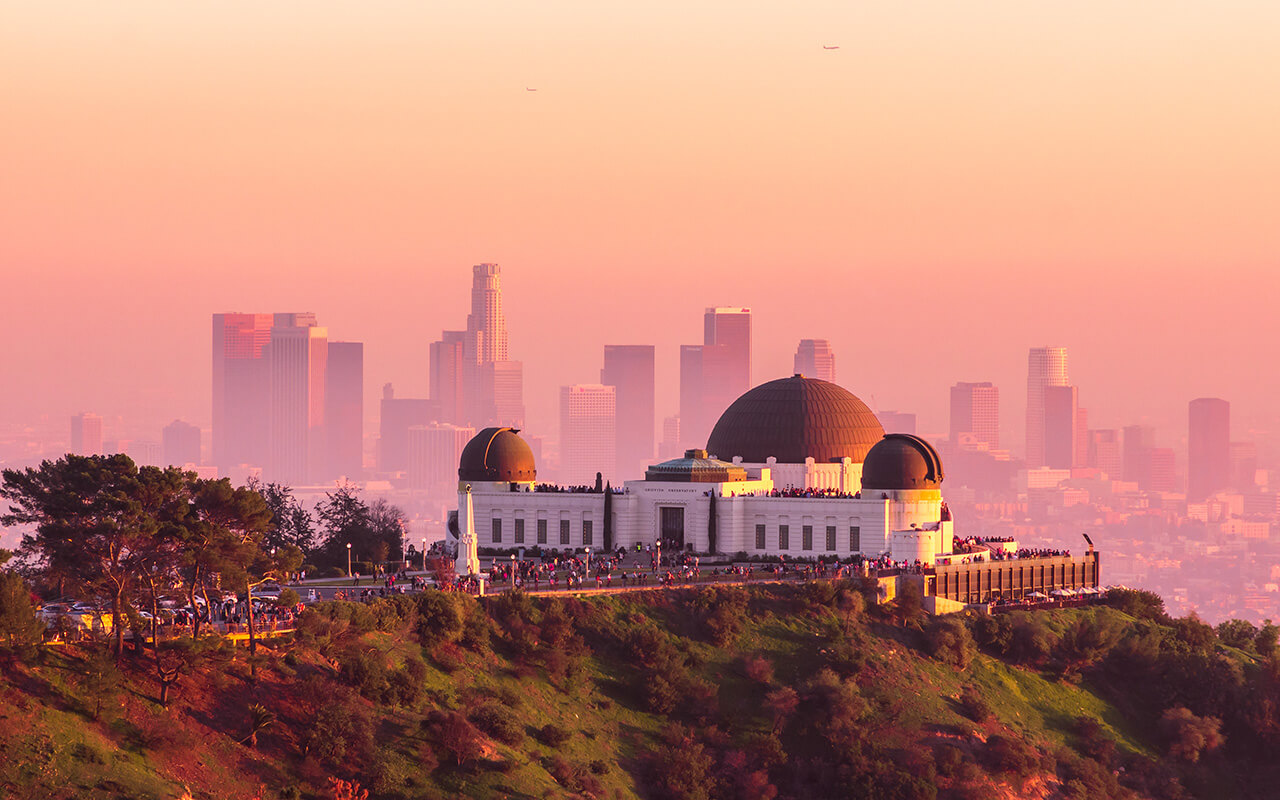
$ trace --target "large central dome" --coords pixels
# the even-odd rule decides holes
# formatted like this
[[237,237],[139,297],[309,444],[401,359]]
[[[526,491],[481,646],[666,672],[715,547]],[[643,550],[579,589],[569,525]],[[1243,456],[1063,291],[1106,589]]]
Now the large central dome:
[[809,456],[819,463],[837,461],[848,456],[854,463],[861,463],[870,449],[884,436],[883,427],[870,409],[854,395],[836,384],[798,375],[758,385],[734,401],[718,420],[709,438],[707,451],[724,460],[739,456],[747,463],[763,463],[771,455],[780,463],[803,463]]

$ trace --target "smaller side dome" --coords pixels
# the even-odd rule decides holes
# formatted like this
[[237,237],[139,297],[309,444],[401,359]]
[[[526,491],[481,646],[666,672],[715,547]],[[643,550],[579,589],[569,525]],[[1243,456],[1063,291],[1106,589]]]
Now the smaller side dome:
[[748,480],[746,470],[740,466],[710,457],[705,450],[693,449],[686,451],[683,458],[670,460],[648,467],[645,476],[646,481],[712,483],[736,482]]
[[461,481],[494,482],[527,482],[536,480],[536,466],[531,448],[518,434],[518,430],[507,427],[493,427],[483,429],[472,438],[463,449],[460,459],[458,474]]
[[863,490],[938,490],[944,478],[942,463],[937,451],[925,440],[914,435],[895,433],[885,435],[868,453],[863,465],[862,486]]

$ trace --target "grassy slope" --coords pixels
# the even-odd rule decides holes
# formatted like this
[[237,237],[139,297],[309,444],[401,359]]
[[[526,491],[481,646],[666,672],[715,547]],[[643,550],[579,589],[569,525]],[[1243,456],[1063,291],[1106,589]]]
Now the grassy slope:
[[[295,667],[280,661],[284,647],[268,659],[256,687],[248,678],[243,656],[184,679],[172,710],[162,712],[153,701],[156,689],[142,671],[131,675],[129,689],[101,722],[88,716],[76,652],[49,651],[40,666],[7,666],[0,682],[0,796],[173,798],[188,788],[194,797],[249,798],[264,784],[267,798],[291,784],[316,792],[331,771],[293,755],[297,731],[284,724],[263,734],[258,752],[236,742],[245,735],[246,706],[256,698],[287,703],[297,670],[324,663],[317,654],[295,646]],[[599,760],[611,767],[600,779],[606,797],[640,798],[636,776],[641,758],[654,747],[668,720],[640,710],[629,687],[633,666],[601,653],[587,660],[586,673],[562,689],[553,684],[542,669],[519,668],[499,647],[487,655],[467,654],[465,665],[449,674],[428,661],[426,707],[414,711],[369,707],[376,717],[378,756],[398,787],[390,797],[571,797],[542,765],[553,754],[580,768]],[[1146,753],[1149,743],[1138,740],[1116,711],[1083,685],[1064,684],[981,655],[965,674],[927,658],[908,644],[912,636],[883,622],[871,624],[864,648],[868,660],[857,681],[877,712],[876,736],[888,741],[1015,731],[1032,740],[1061,743],[1076,715],[1100,718],[1125,748]],[[753,620],[727,649],[683,636],[676,640],[717,690],[719,705],[737,733],[770,728],[762,707],[764,689],[741,673],[741,656],[748,652],[773,661],[776,684],[800,683],[824,663],[819,621],[790,611],[787,600],[757,595],[753,601]],[[516,713],[530,735],[515,748],[488,741],[485,757],[493,768],[423,770],[419,722],[431,707],[453,708],[477,697],[518,696]],[[685,622],[659,598],[630,596],[596,599],[615,620],[642,612],[676,635],[688,632]],[[998,718],[979,729],[960,714],[955,700],[968,682],[982,688]],[[362,637],[361,646],[379,649],[395,663],[419,648],[409,640],[375,632]],[[552,750],[531,734],[548,723],[574,732],[565,745]]]

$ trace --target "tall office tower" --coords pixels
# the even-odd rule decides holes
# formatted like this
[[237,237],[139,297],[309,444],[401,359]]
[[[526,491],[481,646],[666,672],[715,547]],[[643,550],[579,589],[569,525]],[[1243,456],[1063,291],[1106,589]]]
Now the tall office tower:
[[682,453],[681,420],[679,416],[664,417],[662,438],[659,445],[658,456],[660,460],[664,460],[681,457]]
[[212,460],[221,475],[226,475],[231,468],[243,464],[261,467],[266,466],[269,456],[270,426],[270,376],[265,351],[269,343],[273,319],[271,314],[219,313],[212,316],[212,360],[213,376],[212,429]]
[[396,398],[392,384],[388,383],[383,386],[383,395],[380,405],[379,436],[377,452],[377,467],[379,471],[391,473],[408,470],[408,430],[416,426],[427,426],[438,417],[437,406],[433,400],[410,398]]
[[1149,490],[1151,481],[1151,454],[1155,447],[1155,431],[1152,426],[1132,425],[1123,428],[1123,481],[1137,483],[1140,489]]
[[1075,458],[1077,450],[1078,395],[1076,386],[1046,386],[1043,395],[1043,431],[1044,465],[1054,469],[1070,469],[1077,465]]
[[201,451],[201,432],[199,427],[179,420],[175,420],[162,429],[162,456],[163,466],[173,466],[198,465],[202,464]]
[[1028,468],[1038,468],[1046,465],[1045,450],[1045,390],[1050,386],[1069,386],[1066,347],[1039,347],[1029,350],[1028,367],[1026,424],[1026,461]]
[[446,423],[434,423],[428,426],[411,426],[407,432],[407,476],[409,488],[428,493],[432,496],[442,498],[455,497],[458,489],[458,466],[462,451],[475,433],[474,428],[457,426]]
[[161,442],[140,440],[133,440],[126,443],[124,451],[134,462],[139,467],[143,466],[164,467],[169,465],[163,463],[163,450]]
[[616,432],[616,392],[613,386],[579,384],[561,387],[560,410],[561,479],[571,484],[591,484],[597,472],[611,480],[616,460],[615,446]]
[[90,413],[81,413],[71,417],[70,428],[70,453],[87,456],[92,455],[100,455],[104,453],[103,442],[103,417]]
[[989,450],[999,450],[999,389],[990,382],[959,382],[951,387],[950,402],[950,440],[953,446],[958,446],[963,434],[972,435],[973,441],[985,443]]
[[325,478],[333,480],[342,477],[353,481],[361,479],[363,472],[363,374],[363,342],[329,342],[325,390],[325,423],[327,434],[327,465]]
[[1228,488],[1230,483],[1230,406],[1227,401],[1215,398],[1199,398],[1189,402],[1188,457],[1188,500],[1201,500],[1218,491]]
[[828,339],[801,339],[794,357],[794,373],[835,383],[835,357]]
[[1120,480],[1122,476],[1123,453],[1121,444],[1120,431],[1112,429],[1089,430],[1089,444],[1086,462],[1087,467],[1098,469],[1112,480]]
[[483,422],[487,425],[518,428],[523,428],[525,409],[523,402],[523,365],[521,361],[501,360],[479,364],[479,385]]
[[1257,490],[1257,480],[1258,456],[1256,443],[1251,441],[1230,442],[1230,460],[1231,488],[1237,491],[1248,492]]
[[624,423],[616,426],[615,452],[617,461],[614,475],[618,480],[635,479],[642,477],[646,467],[652,462],[655,442],[654,428],[655,416],[655,349],[653,345],[605,345],[599,383],[615,387],[616,415]]
[[325,397],[328,342],[327,329],[318,326],[315,315],[310,313],[284,313],[274,315],[267,352],[270,374],[271,399],[270,404],[270,453],[268,479],[296,486],[318,480],[324,468],[324,449]]
[[712,427],[726,408],[751,387],[751,314],[749,308],[718,307],[706,309],[704,316],[704,343],[700,345],[682,345],[680,353],[681,363],[680,411],[682,434],[686,442],[698,448],[704,447]]
[[1175,492],[1177,487],[1176,465],[1174,451],[1170,448],[1152,448],[1149,452],[1149,490],[1157,492]]
[[501,279],[501,267],[496,264],[486,263],[473,266],[473,282],[471,294],[471,311],[467,319],[467,330],[468,360],[477,364],[508,360],[508,342],[505,318],[502,308]]
[[441,339],[430,344],[430,399],[439,406],[440,421],[456,424],[464,418],[466,410],[464,356],[465,342],[467,338],[467,331],[443,331]]
[[1088,462],[1089,444],[1088,411],[1083,407],[1078,407],[1075,422],[1075,443],[1073,465],[1077,467],[1086,466]]
[[915,413],[888,410],[876,412],[876,416],[886,433],[898,433],[915,435],[916,431],[917,417]]

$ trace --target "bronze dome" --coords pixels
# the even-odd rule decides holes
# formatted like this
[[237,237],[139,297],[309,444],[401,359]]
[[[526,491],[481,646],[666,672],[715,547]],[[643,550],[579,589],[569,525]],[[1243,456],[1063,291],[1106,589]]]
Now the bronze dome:
[[820,463],[839,461],[846,456],[856,463],[862,462],[868,451],[884,434],[883,427],[868,407],[852,393],[831,382],[796,375],[757,386],[734,401],[719,419],[709,437],[707,450],[718,458],[729,459],[739,456],[747,463],[762,463],[772,456],[780,463],[802,463],[810,456]]
[[536,469],[533,454],[529,445],[517,435],[518,430],[506,427],[490,427],[480,431],[467,443],[461,455],[458,474],[461,481],[491,481],[524,482],[536,480]]
[[926,440],[913,435],[896,433],[887,435],[869,451],[863,467],[862,490],[938,490],[944,477],[941,461],[937,452]]

